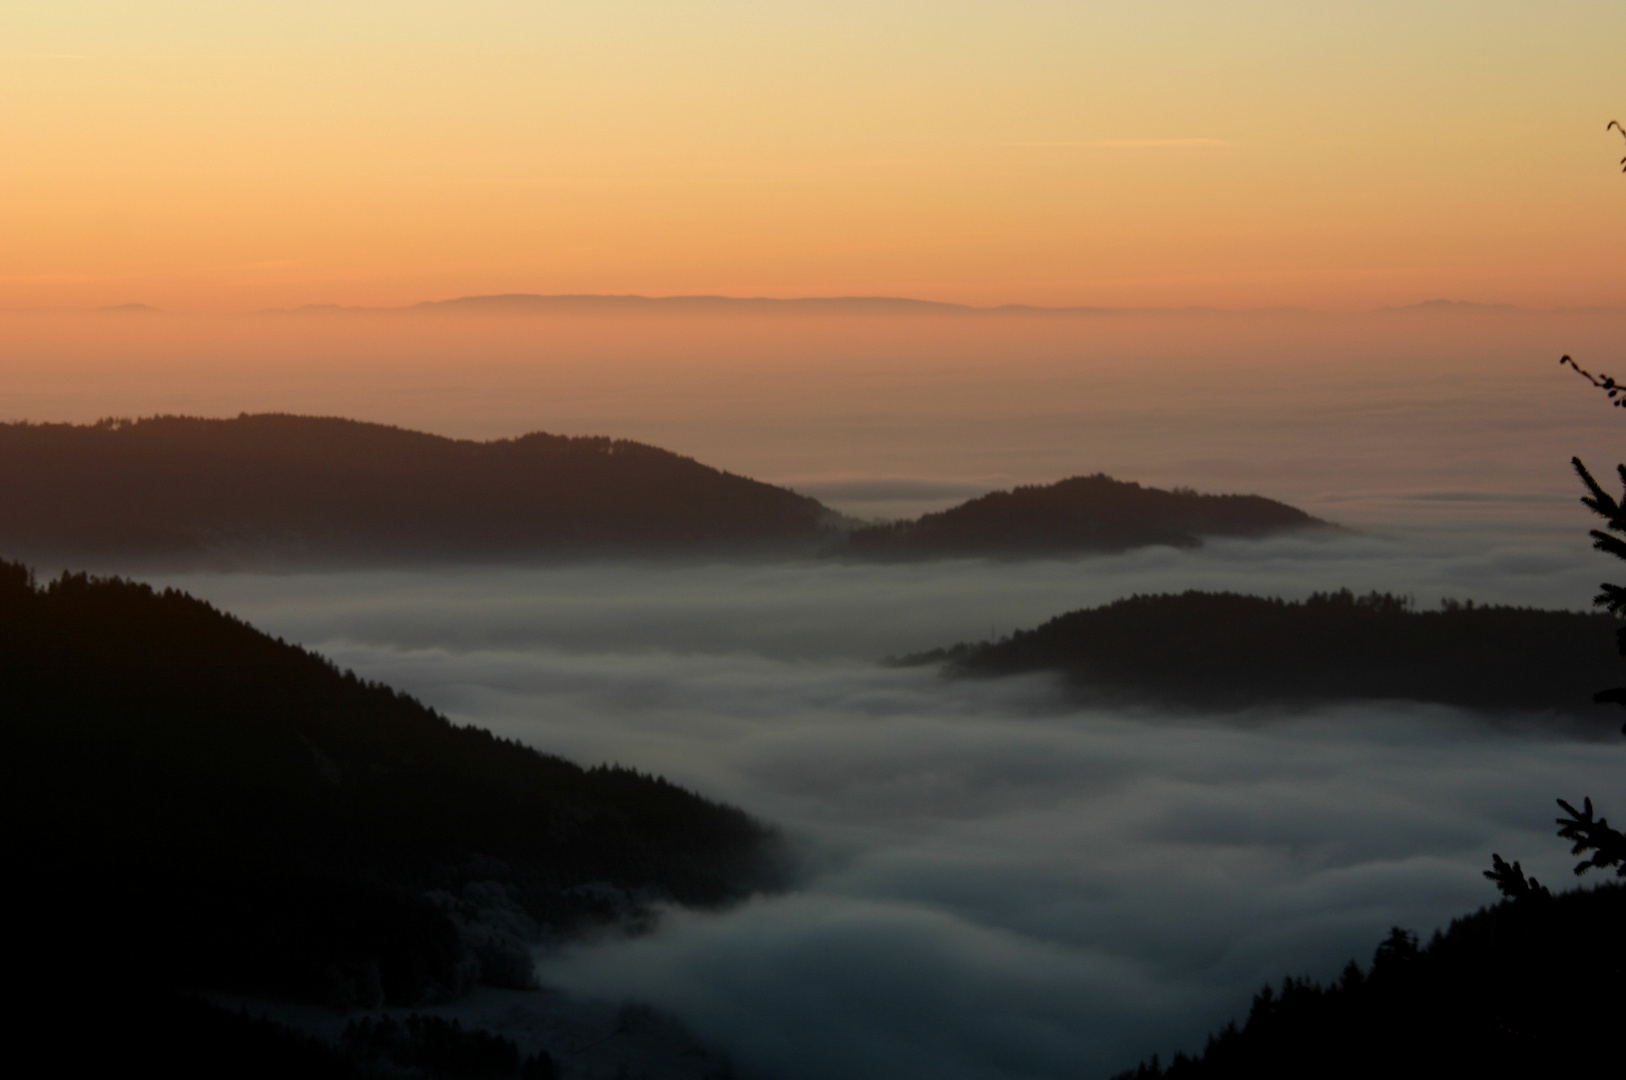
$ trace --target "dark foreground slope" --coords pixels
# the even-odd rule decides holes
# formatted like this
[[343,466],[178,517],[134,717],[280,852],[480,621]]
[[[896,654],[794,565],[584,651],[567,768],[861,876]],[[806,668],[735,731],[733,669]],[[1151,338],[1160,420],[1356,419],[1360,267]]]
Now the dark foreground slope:
[[707,467],[667,451],[629,441],[540,434],[482,443],[349,420],[281,415],[245,415],[224,420],[172,417],[92,424],[0,424],[0,549],[28,558],[261,558],[338,561],[519,559],[578,553],[784,550],[814,545],[831,513],[810,497]]
[[1224,593],[1137,596],[1101,607],[1074,611],[996,642],[962,645],[911,659],[948,662],[951,673],[990,676],[1036,671],[1061,671],[1082,696],[1147,700],[1159,704],[1204,709],[1228,709],[1263,704],[1390,698],[1444,703],[1490,710],[1548,710],[1589,717],[1601,716],[1590,691],[1617,681],[1619,658],[1611,645],[1614,620],[1603,614],[1450,604],[1433,611],[1414,610],[1406,601],[1383,593],[1358,597],[1345,590],[1294,602]]
[[1256,495],[1207,495],[1183,490],[1167,491],[1097,475],[1067,479],[1047,486],[1028,486],[989,494],[916,520],[855,530],[847,539],[847,549],[854,555],[899,559],[968,556],[1014,557],[1123,550],[1148,545],[1197,546],[1205,536],[1259,537],[1295,529],[1330,528],[1327,524],[1291,506]]
[[116,1076],[149,1075],[174,1080],[554,1080],[562,1073],[547,1050],[523,1056],[514,1042],[487,1031],[466,1029],[456,1022],[413,1013],[402,1023],[392,1019],[351,1021],[336,1046],[269,1020],[234,1011],[195,995],[161,991],[114,999],[83,985],[45,1002],[34,997],[10,1015],[14,1023],[7,1051],[12,1061],[36,1060],[36,1075]]
[[1619,1076],[1621,1017],[1626,1009],[1626,886],[1611,884],[1552,896],[1538,894],[1499,904],[1458,920],[1423,946],[1398,928],[1378,947],[1372,966],[1364,971],[1352,961],[1339,980],[1329,985],[1291,978],[1258,994],[1243,1025],[1232,1024],[1210,1038],[1200,1057],[1179,1056],[1165,1068],[1154,1059],[1118,1080],[1298,1080],[1303,1077],[1343,1078]]
[[649,901],[721,905],[779,881],[772,833],[736,809],[705,801],[662,780],[615,767],[587,769],[449,721],[409,697],[361,680],[181,593],[71,575],[37,588],[21,566],[0,563],[0,828],[20,926],[46,969],[118,969],[121,978],[348,1004],[409,1003],[454,997],[477,980],[523,986],[530,976],[524,938],[567,934],[595,922],[635,920]]

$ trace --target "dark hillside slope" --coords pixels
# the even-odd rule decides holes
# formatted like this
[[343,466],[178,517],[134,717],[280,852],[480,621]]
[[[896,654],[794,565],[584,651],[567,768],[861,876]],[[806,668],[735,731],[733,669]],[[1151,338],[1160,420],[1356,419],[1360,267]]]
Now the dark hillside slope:
[[634,918],[640,905],[661,898],[698,906],[726,903],[780,880],[772,833],[736,809],[706,801],[662,780],[619,768],[586,768],[448,721],[406,695],[361,680],[183,594],[120,581],[68,576],[38,588],[20,565],[0,564],[0,828],[13,881],[26,881],[36,926],[65,954],[84,942],[168,972],[181,983],[311,998],[411,1001],[457,993],[477,977],[523,984],[528,970],[514,970],[513,928],[531,918],[563,934],[592,921]]
[[1086,696],[1136,698],[1182,707],[1225,709],[1260,704],[1389,698],[1436,702],[1493,710],[1548,710],[1613,721],[1591,698],[1592,691],[1618,682],[1619,658],[1612,644],[1615,620],[1604,614],[1447,604],[1438,611],[1415,611],[1406,601],[1383,593],[1358,597],[1345,590],[1295,602],[1225,593],[1137,596],[1100,607],[1071,612],[996,642],[962,645],[913,659],[950,661],[950,671],[976,677],[1046,670],[1064,673],[1078,692]]
[[24,558],[259,556],[347,561],[513,559],[565,553],[782,549],[813,545],[830,513],[812,498],[708,467],[667,451],[630,441],[540,434],[486,442],[453,439],[350,420],[282,415],[247,415],[225,420],[173,417],[81,424],[0,424],[0,550]]
[[1289,977],[1279,991],[1268,986],[1255,998],[1246,1020],[1214,1034],[1199,1057],[1178,1056],[1166,1068],[1154,1060],[1119,1076],[1118,1080],[1265,1080],[1469,1077],[1516,1078],[1620,1075],[1620,1018],[1626,1006],[1626,886],[1610,884],[1593,889],[1507,901],[1456,920],[1424,946],[1398,928],[1378,947],[1372,966],[1364,971],[1352,961],[1339,980],[1327,986]]
[[1259,537],[1296,529],[1331,527],[1291,506],[1256,495],[1206,495],[1183,490],[1167,491],[1097,475],[1070,478],[1047,486],[1026,486],[985,495],[954,507],[910,521],[856,530],[848,536],[847,549],[854,555],[899,559],[968,556],[1012,557],[1121,550],[1155,544],[1189,547],[1198,545],[1205,536]]

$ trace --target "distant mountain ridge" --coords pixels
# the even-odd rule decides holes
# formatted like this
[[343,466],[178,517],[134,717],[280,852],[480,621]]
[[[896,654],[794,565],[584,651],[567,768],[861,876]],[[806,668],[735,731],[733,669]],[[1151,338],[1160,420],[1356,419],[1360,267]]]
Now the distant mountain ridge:
[[479,443],[338,418],[246,414],[221,420],[170,416],[90,425],[0,424],[0,550],[13,556],[133,557],[274,556],[300,561],[497,560],[563,554],[806,549],[821,539],[833,514],[813,498],[706,466],[674,453],[627,440],[536,434]]
[[654,297],[634,294],[498,294],[461,297],[438,301],[422,301],[404,310],[469,310],[473,309],[544,310],[644,309],[649,310],[744,310],[798,312],[840,311],[882,313],[953,313],[977,310],[966,305],[908,298],[859,296],[783,298],[712,295],[682,295]]
[[926,314],[949,315],[1005,314],[1055,315],[1174,314],[1192,313],[1249,314],[1296,311],[1301,309],[1276,308],[1234,312],[1225,309],[1197,306],[1162,308],[1083,306],[1044,306],[1014,303],[988,306],[890,296],[844,296],[770,297],[709,294],[651,296],[640,294],[547,294],[517,293],[463,296],[394,306],[359,306],[332,304],[312,304],[290,309],[271,309],[271,313],[343,313],[508,312],[564,313],[711,312],[801,314]]
[[970,556],[1015,557],[1124,550],[1147,545],[1197,546],[1208,536],[1259,537],[1292,530],[1334,528],[1330,524],[1285,504],[1258,495],[1207,495],[1184,489],[1168,491],[1097,474],[988,494],[915,520],[854,530],[847,538],[847,550],[854,555],[893,559]]
[[[1165,315],[1196,314],[1245,316],[1339,314],[1302,307],[1223,308],[1203,305],[1155,306],[1050,305],[1019,303],[983,305],[892,296],[831,296],[777,297],[688,294],[669,295],[568,293],[564,294],[510,293],[462,296],[390,306],[373,306],[314,303],[291,309],[271,309],[280,312],[333,312],[516,311],[716,311],[805,313],[994,314],[1070,315],[1158,314]],[[1435,298],[1406,304],[1386,305],[1363,312],[1369,315],[1404,313],[1482,312],[1616,311],[1620,308],[1529,308],[1507,303]]]
[[0,424],[0,555],[29,560],[117,560],[159,564],[357,566],[450,562],[489,563],[632,556],[777,557],[826,556],[891,560],[967,557],[1021,558],[1110,552],[1152,544],[1196,547],[1207,536],[1261,537],[1284,531],[1332,527],[1292,507],[1260,496],[1167,491],[1098,475],[992,493],[917,520],[867,527],[796,491],[722,471],[668,451],[628,440],[535,433],[480,443],[339,418],[246,413],[230,420],[169,416],[91,424]]

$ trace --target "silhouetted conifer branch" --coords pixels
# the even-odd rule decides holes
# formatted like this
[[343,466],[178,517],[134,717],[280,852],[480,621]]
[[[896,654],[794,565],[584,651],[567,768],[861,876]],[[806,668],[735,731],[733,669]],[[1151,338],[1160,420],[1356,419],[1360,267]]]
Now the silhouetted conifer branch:
[[[1625,139],[1626,137],[1626,127],[1623,127],[1619,121],[1611,120],[1606,127],[1606,131],[1612,129],[1619,131]],[[1626,173],[1626,157],[1621,158],[1622,171]]]
[[[1626,533],[1626,469],[1626,465],[1616,466],[1623,485],[1623,499],[1617,499],[1604,490],[1578,457],[1572,457],[1572,465],[1591,495],[1581,497],[1581,502],[1598,515],[1607,519],[1609,528]],[[1603,582],[1593,602],[1617,616],[1626,615],[1626,587]],[[1626,542],[1599,530],[1590,530],[1594,548],[1626,561]],[[1615,703],[1626,707],[1626,687],[1618,687],[1595,693],[1593,700],[1599,703]],[[1626,656],[1626,638],[1617,634],[1622,644],[1622,654]],[[1596,384],[1603,386],[1591,374],[1581,371]],[[1615,396],[1616,390],[1611,388],[1611,397]],[[1613,387],[1613,380],[1605,380]]]
[[1580,811],[1562,799],[1556,801],[1571,816],[1557,819],[1560,829],[1558,835],[1562,838],[1575,841],[1571,851],[1572,856],[1593,853],[1575,866],[1577,876],[1592,868],[1616,867],[1617,876],[1626,877],[1626,834],[1609,826],[1605,818],[1595,816],[1590,798],[1586,798]]
[[1616,538],[1597,530],[1592,530],[1590,534],[1594,541],[1593,546],[1595,550],[1599,550],[1618,558],[1626,559],[1626,543]]
[[1619,586],[1603,582],[1600,587],[1601,591],[1594,597],[1593,604],[1605,607],[1613,614],[1620,615],[1626,607],[1626,587]]
[[1520,900],[1541,896],[1550,896],[1550,891],[1533,876],[1526,878],[1518,861],[1508,864],[1498,853],[1493,853],[1493,869],[1483,872],[1485,877],[1495,883],[1500,892],[1509,899]]
[[[1572,464],[1579,476],[1592,494],[1581,498],[1582,503],[1599,515],[1607,519],[1610,527],[1626,531],[1626,513],[1623,509],[1620,501],[1609,495],[1589,472],[1578,457],[1572,457]],[[1624,486],[1626,486],[1626,472],[1622,472]]]

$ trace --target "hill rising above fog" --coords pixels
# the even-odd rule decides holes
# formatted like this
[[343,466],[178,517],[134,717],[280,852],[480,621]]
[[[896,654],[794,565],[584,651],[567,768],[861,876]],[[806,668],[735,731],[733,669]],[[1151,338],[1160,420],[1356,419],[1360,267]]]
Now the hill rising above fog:
[[454,439],[351,420],[281,415],[245,415],[232,419],[165,417],[84,425],[15,423],[0,426],[0,549],[13,556],[282,558],[293,561],[500,560],[558,554],[798,549],[818,542],[832,514],[816,501],[788,490],[714,469],[676,454],[627,440],[535,434],[487,442]]
[[988,494],[917,520],[857,529],[848,536],[847,549],[852,555],[899,559],[966,556],[1016,557],[1098,551],[1117,551],[1148,545],[1198,546],[1206,535],[1257,538],[1286,531],[1333,526],[1291,506],[1258,495],[1208,495],[1186,490],[1167,491],[1097,475],[1070,478],[1047,486],[1028,486]]
[[612,766],[587,769],[471,727],[458,727],[412,698],[340,671],[323,658],[265,635],[189,596],[119,580],[67,575],[41,588],[21,565],[0,562],[0,823],[13,880],[31,883],[20,902],[42,966],[71,981],[106,966],[131,979],[347,1004],[412,1003],[454,997],[476,981],[521,987],[531,979],[527,943],[594,924],[636,922],[652,901],[718,906],[779,882],[781,869],[775,835],[739,810],[710,802],[659,779]]
[[916,520],[861,528],[807,495],[725,472],[661,449],[627,440],[543,434],[480,443],[336,418],[246,414],[233,419],[162,417],[88,425],[0,423],[0,553],[25,559],[120,560],[185,563],[357,566],[437,562],[497,562],[627,555],[825,555],[892,560],[977,556],[1013,558],[1106,552],[1153,544],[1196,546],[1207,536],[1261,537],[1288,530],[1331,527],[1302,511],[1260,496],[1167,491],[1095,475],[986,495]]
[[998,641],[960,645],[910,658],[904,662],[945,662],[951,674],[984,677],[1041,671],[1059,671],[1082,697],[1201,709],[1372,699],[1404,699],[1499,711],[1550,711],[1614,722],[1614,713],[1592,703],[1591,693],[1620,683],[1621,661],[1614,646],[1616,622],[1609,615],[1449,603],[1434,611],[1416,611],[1405,600],[1381,593],[1358,597],[1345,590],[1294,602],[1224,593],[1136,596],[1097,608],[1075,611]]

